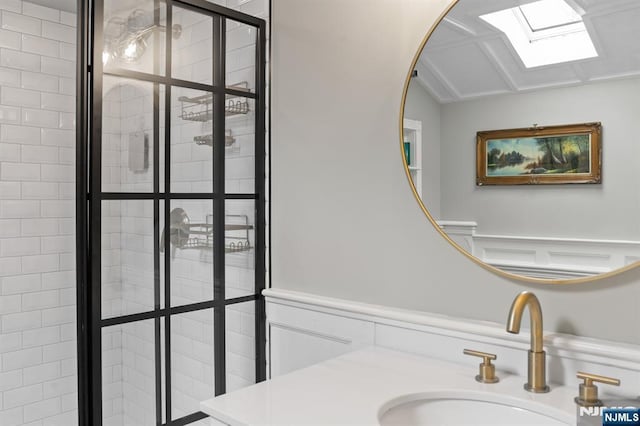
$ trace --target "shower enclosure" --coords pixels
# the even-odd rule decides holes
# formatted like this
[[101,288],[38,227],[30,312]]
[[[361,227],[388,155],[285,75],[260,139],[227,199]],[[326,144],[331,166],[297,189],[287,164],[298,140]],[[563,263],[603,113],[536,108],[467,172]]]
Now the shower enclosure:
[[81,425],[165,425],[210,424],[199,408],[200,401],[265,379],[264,305],[260,293],[265,284],[265,67],[266,26],[263,20],[202,0],[97,0],[80,5],[77,146],[77,223],[79,411]]

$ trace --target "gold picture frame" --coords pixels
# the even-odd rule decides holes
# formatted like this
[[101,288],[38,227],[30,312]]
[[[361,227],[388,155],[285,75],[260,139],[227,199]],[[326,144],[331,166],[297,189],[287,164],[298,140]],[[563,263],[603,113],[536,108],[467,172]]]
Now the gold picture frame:
[[600,122],[554,126],[536,126],[528,128],[483,131],[477,132],[476,161],[476,186],[492,185],[557,184],[601,184],[601,168],[602,126]]

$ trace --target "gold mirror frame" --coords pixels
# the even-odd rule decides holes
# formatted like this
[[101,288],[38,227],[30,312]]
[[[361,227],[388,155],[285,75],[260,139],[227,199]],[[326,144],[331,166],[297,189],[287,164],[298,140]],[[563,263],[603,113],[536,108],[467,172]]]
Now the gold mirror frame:
[[[612,277],[625,272],[637,268],[640,264],[640,260],[620,268],[601,274],[585,277],[566,279],[540,278],[514,274],[500,269],[484,262],[467,251],[454,241],[444,232],[431,215],[417,191],[416,187],[414,183],[406,160],[404,144],[404,120],[406,100],[413,73],[419,59],[427,43],[435,30],[452,8],[458,4],[460,0],[453,0],[431,27],[421,42],[413,59],[405,80],[401,101],[399,121],[399,147],[401,155],[400,159],[402,162],[409,185],[418,204],[429,221],[444,239],[463,255],[485,269],[504,278],[532,283],[543,284],[577,284],[591,282]],[[469,149],[475,149],[474,146]]]

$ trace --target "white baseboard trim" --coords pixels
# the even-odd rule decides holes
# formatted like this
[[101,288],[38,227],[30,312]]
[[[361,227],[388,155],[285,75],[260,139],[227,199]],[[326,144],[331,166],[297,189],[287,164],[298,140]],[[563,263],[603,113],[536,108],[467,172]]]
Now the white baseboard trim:
[[[278,289],[268,289],[263,292],[267,303],[268,349],[271,372],[274,376],[368,345],[377,345],[471,365],[478,361],[461,355],[462,349],[467,347],[497,353],[497,369],[526,375],[526,353],[529,349],[529,331],[523,329],[519,335],[508,334],[503,324],[454,318],[446,316],[374,305]],[[620,378],[623,384],[620,390],[624,393],[637,392],[640,387],[640,346],[556,333],[545,333],[544,344],[548,357],[548,371],[554,382],[565,385],[577,384],[576,371],[584,371]]]

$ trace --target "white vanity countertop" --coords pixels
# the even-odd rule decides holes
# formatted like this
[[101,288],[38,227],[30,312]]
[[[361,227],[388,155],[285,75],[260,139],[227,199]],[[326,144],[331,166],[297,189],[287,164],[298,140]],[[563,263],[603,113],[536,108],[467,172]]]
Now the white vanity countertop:
[[460,391],[496,394],[501,397],[518,398],[530,406],[542,404],[540,412],[552,414],[566,422],[576,424],[576,407],[573,400],[578,388],[551,385],[551,391],[543,395],[525,392],[523,377],[508,374],[496,369],[501,382],[494,384],[481,384],[474,380],[478,369],[378,347],[369,347],[236,391],[202,402],[201,411],[229,425],[378,425],[378,412],[392,400],[407,395],[432,391]]

